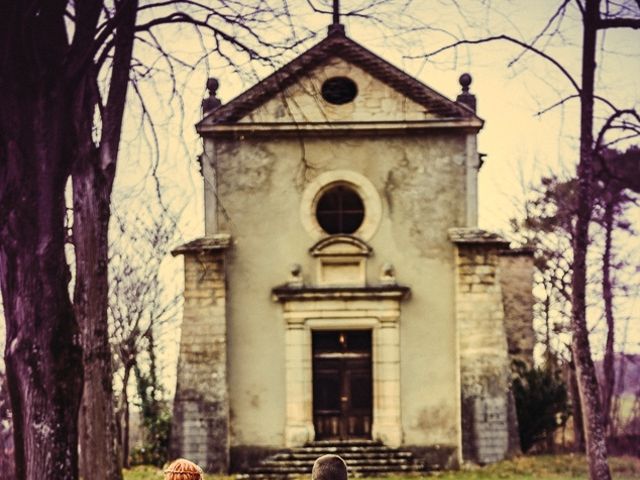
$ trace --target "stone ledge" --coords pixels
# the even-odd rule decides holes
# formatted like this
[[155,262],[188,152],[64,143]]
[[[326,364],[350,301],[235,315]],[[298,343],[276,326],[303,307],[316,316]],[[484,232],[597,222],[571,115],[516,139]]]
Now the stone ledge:
[[402,300],[408,297],[410,293],[410,288],[402,285],[389,285],[358,287],[299,287],[287,284],[273,288],[272,293],[274,301],[295,300],[318,300],[341,299],[371,299],[390,298]]
[[176,256],[180,254],[216,251],[222,251],[231,246],[231,236],[227,233],[220,233],[196,239],[180,246],[171,251],[172,256]]
[[452,228],[448,230],[449,239],[454,243],[458,245],[478,245],[497,246],[508,250],[510,242],[500,234],[477,228]]

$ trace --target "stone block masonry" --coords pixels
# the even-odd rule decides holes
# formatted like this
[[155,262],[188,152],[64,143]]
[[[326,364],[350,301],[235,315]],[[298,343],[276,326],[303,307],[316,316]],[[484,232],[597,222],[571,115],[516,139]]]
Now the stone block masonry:
[[509,421],[514,421],[509,411],[510,399],[510,361],[507,351],[507,342],[504,319],[503,294],[500,281],[499,252],[508,247],[508,242],[499,236],[480,229],[451,229],[448,234],[457,247],[456,270],[456,317],[458,328],[458,349],[460,368],[462,415],[462,436],[463,460],[484,464],[501,460],[508,456],[511,449]]
[[229,466],[229,404],[227,383],[225,253],[230,242],[229,235],[221,234],[193,241],[175,250],[173,254],[183,254],[185,277],[184,305],[176,391],[172,424],[171,453],[173,457],[185,457],[197,463],[209,472],[227,474]]

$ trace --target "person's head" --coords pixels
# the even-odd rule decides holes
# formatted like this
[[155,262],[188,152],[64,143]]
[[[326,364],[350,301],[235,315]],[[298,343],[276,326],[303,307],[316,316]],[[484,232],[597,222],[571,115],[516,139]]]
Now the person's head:
[[347,480],[348,476],[346,463],[340,456],[331,454],[325,455],[318,458],[315,462],[312,469],[312,480]]
[[165,476],[165,480],[203,480],[203,470],[196,464],[188,460],[180,458],[172,462],[167,469],[164,470]]

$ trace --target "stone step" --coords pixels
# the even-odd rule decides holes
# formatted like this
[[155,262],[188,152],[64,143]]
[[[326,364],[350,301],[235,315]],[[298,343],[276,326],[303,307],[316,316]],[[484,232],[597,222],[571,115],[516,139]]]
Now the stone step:
[[[402,465],[407,464],[407,458],[350,458],[348,459],[343,457],[349,466],[370,465]],[[287,460],[270,458],[261,463],[262,466],[275,466],[279,465],[296,466],[306,466],[316,460],[305,459],[301,460],[295,459],[285,459]]]
[[250,480],[285,480],[302,475],[307,476],[311,471],[313,464],[318,457],[325,454],[337,454],[344,458],[348,465],[350,476],[357,477],[399,474],[423,471],[423,465],[415,461],[411,452],[388,447],[377,441],[363,440],[352,440],[348,441],[323,441],[313,442],[302,447],[284,449],[265,459],[257,465],[240,474],[235,478]]
[[312,442],[307,443],[307,447],[320,446],[365,446],[365,447],[372,446],[385,446],[382,442],[378,440],[360,439],[349,439],[347,440],[316,440]]
[[[392,459],[411,459],[413,456],[411,452],[405,451],[399,451],[395,452],[341,452],[340,456],[346,460],[355,459]],[[315,453],[307,453],[303,452],[295,453],[283,452],[274,454],[270,459],[277,460],[308,460],[313,461],[321,455]]]
[[[349,478],[370,477],[377,477],[382,476],[387,477],[409,475],[416,475],[425,474],[422,470],[415,468],[405,468],[401,469],[398,468],[394,469],[369,469],[349,470]],[[311,470],[303,471],[266,471],[237,475],[237,479],[255,480],[262,479],[274,480],[279,479],[310,478]]]
[[[349,472],[358,472],[362,473],[379,472],[415,472],[423,470],[420,465],[412,464],[402,464],[400,465],[363,465],[350,467],[348,468]],[[312,465],[299,466],[287,466],[283,465],[275,466],[260,465],[262,466],[252,468],[247,474],[251,475],[260,474],[293,474],[298,473],[302,474],[311,472],[312,468]]]
[[295,453],[315,453],[320,455],[327,453],[336,453],[340,452],[345,453],[354,452],[388,452],[394,450],[384,446],[373,446],[369,447],[355,446],[310,446],[306,447],[298,447],[288,450]]

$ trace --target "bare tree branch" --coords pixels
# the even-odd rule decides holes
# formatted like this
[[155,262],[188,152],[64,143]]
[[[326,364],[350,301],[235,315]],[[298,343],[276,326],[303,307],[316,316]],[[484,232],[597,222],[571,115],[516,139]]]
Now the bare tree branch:
[[490,36],[485,38],[472,40],[463,39],[439,48],[424,55],[416,56],[406,56],[405,58],[413,59],[418,58],[428,58],[462,45],[474,45],[488,43],[498,41],[504,41],[515,44],[523,48],[532,52],[548,61],[552,64],[567,78],[578,94],[581,92],[581,88],[565,67],[557,60],[551,56],[535,47],[533,47],[527,43],[505,34],[494,36]]
[[597,29],[620,28],[625,28],[640,29],[640,19],[634,18],[608,18],[606,19],[600,19],[597,24]]

